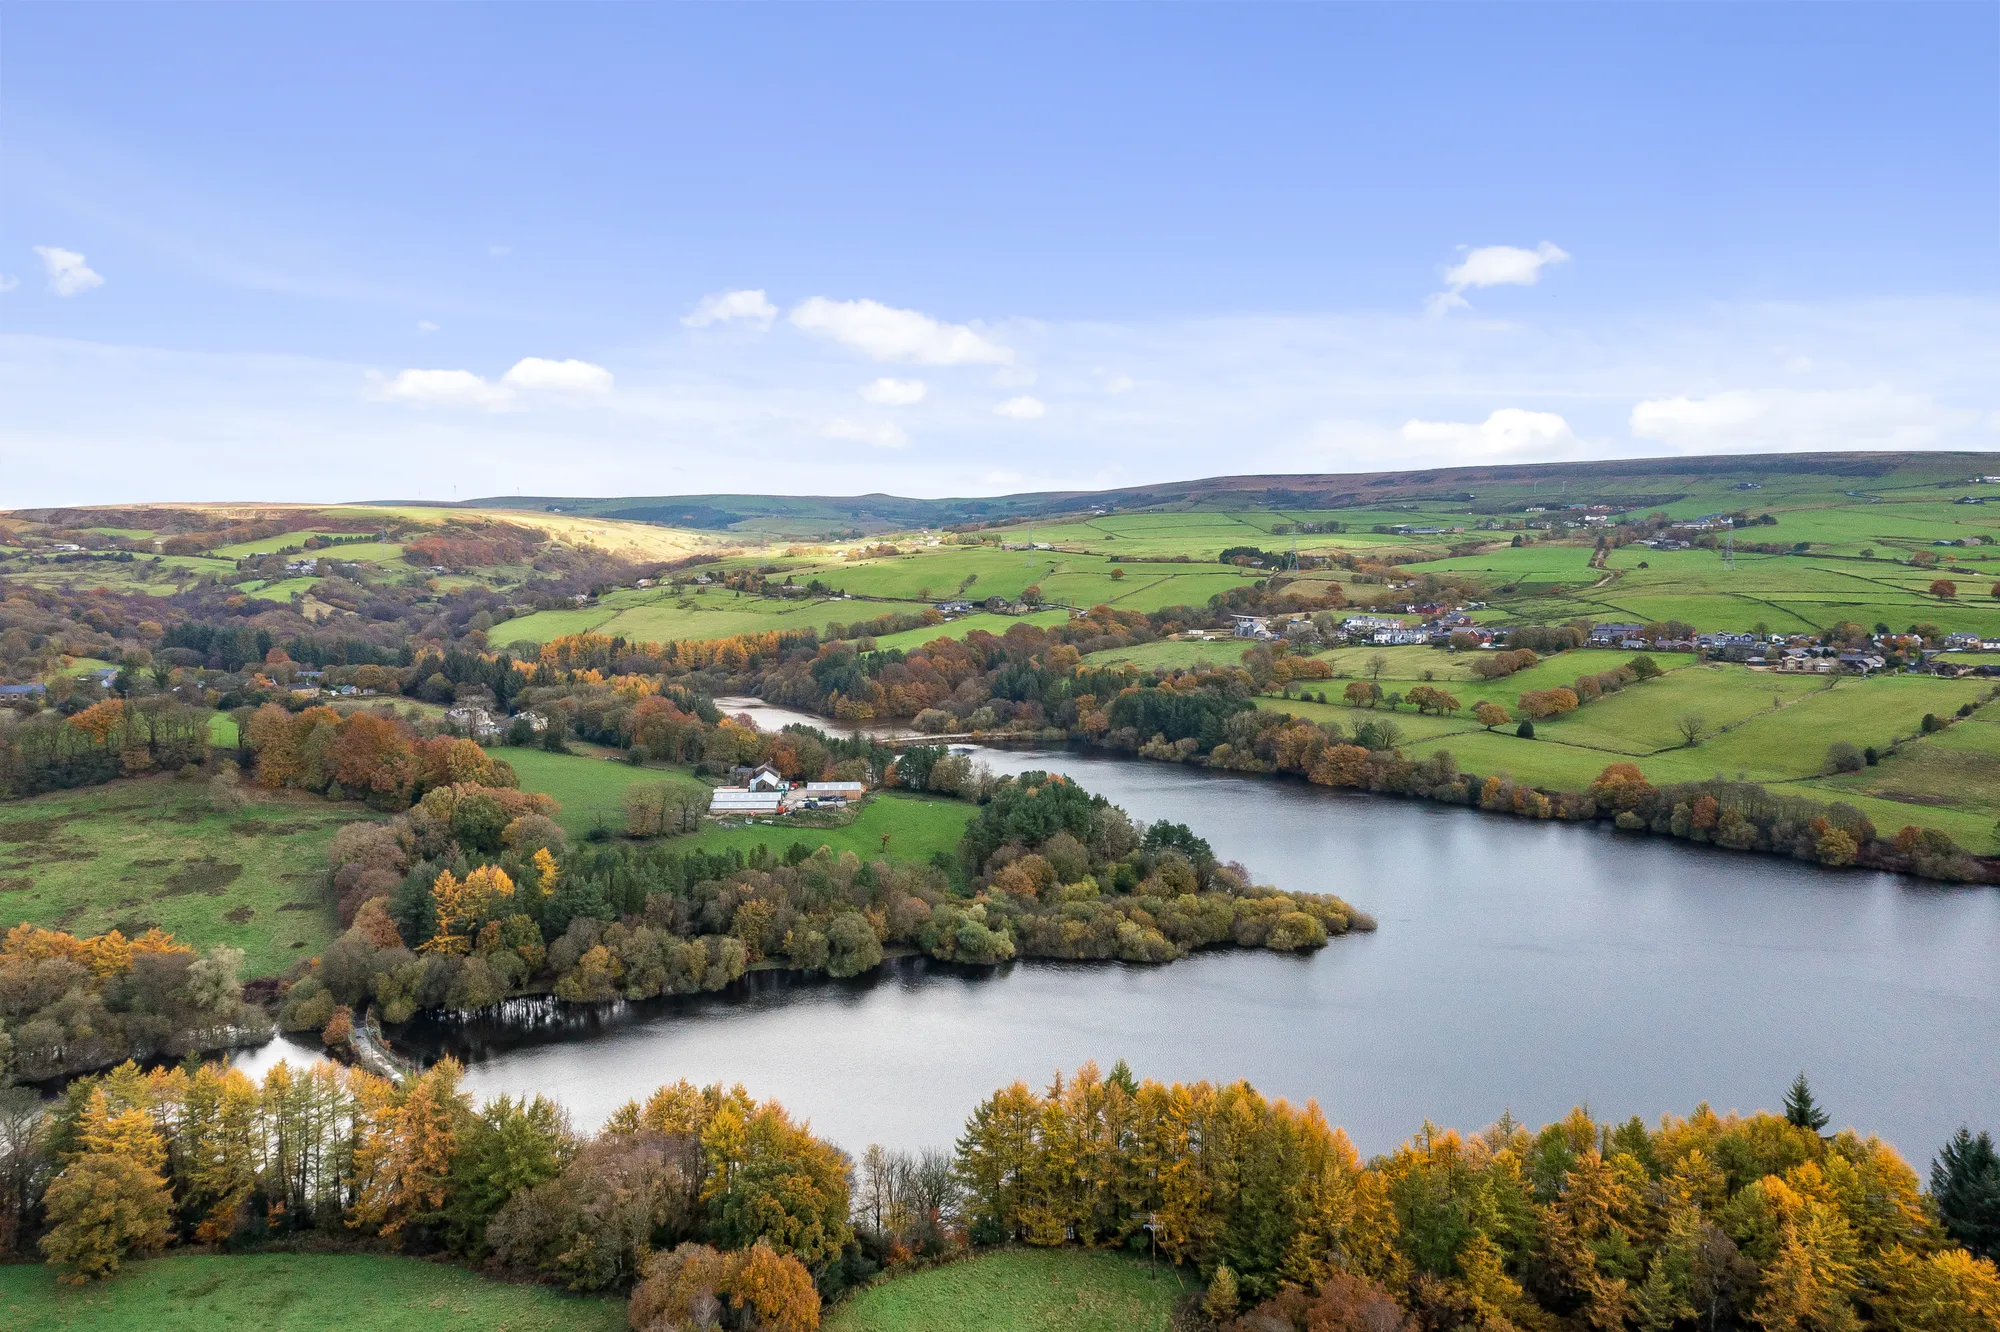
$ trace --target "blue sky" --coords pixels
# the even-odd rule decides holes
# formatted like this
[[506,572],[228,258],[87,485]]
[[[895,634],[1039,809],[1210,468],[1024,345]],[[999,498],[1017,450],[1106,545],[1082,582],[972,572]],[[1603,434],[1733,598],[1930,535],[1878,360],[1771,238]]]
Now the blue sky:
[[7,502],[745,491],[941,494],[1124,484],[1212,474],[1756,449],[2000,446],[2000,10],[1991,4],[1483,6],[9,6],[0,13],[0,275],[0,440]]

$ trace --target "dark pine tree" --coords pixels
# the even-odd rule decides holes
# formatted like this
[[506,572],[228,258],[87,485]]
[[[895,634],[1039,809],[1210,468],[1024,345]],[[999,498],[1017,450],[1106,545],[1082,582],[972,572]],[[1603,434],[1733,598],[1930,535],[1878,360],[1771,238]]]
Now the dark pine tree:
[[1947,1233],[1973,1254],[1988,1258],[2000,1258],[2000,1159],[1989,1134],[1983,1130],[1975,1137],[1963,1126],[1938,1154],[1930,1173],[1930,1190]]
[[1814,1098],[1803,1070],[1795,1079],[1787,1093],[1784,1106],[1785,1117],[1792,1126],[1808,1129],[1816,1133],[1821,1132],[1830,1121],[1829,1115],[1821,1109]]

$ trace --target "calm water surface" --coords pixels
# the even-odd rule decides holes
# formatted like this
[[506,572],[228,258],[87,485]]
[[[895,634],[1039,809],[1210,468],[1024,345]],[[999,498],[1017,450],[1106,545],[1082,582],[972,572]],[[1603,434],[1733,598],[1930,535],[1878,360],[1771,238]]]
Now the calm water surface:
[[1584,1101],[1599,1117],[1775,1106],[1792,1074],[1805,1068],[1838,1122],[1873,1130],[1924,1162],[1959,1123],[2000,1125],[2000,1055],[1995,1052],[2000,892],[1932,887],[1882,874],[1842,873],[1573,826],[1525,822],[1274,781],[1071,753],[982,752],[997,770],[1059,769],[1143,818],[1185,821],[1268,883],[1340,894],[1378,917],[1379,933],[1340,939],[1308,959],[1222,951],[1161,967],[1026,962],[977,976],[917,960],[848,984],[762,976],[727,994],[552,1015],[540,1025],[490,1022],[410,1029],[409,1045],[466,1057],[476,1093],[548,1093],[591,1127],[622,1102],[673,1079],[741,1081],[760,1096],[776,1096],[845,1147],[948,1145],[976,1101],[1015,1077],[1038,1083],[1089,1058],[1164,1078],[1248,1078],[1269,1094],[1316,1099],[1367,1153],[1391,1148],[1425,1121],[1476,1129],[1505,1111],[1541,1123]]

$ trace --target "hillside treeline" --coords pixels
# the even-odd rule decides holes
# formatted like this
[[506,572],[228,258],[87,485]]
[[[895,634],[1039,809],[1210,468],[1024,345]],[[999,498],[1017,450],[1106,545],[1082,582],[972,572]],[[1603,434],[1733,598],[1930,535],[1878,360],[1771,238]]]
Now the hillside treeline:
[[663,1268],[701,1262],[709,1294],[732,1306],[732,1328],[804,1331],[817,1326],[820,1301],[877,1270],[856,1243],[850,1222],[848,1159],[773,1102],[756,1102],[740,1087],[673,1085],[622,1109],[595,1136],[576,1133],[563,1110],[545,1099],[496,1098],[481,1106],[457,1086],[463,1070],[449,1059],[402,1084],[330,1063],[275,1067],[259,1081],[213,1063],[143,1072],[133,1063],[74,1083],[47,1109],[28,1093],[0,1092],[0,1253],[40,1252],[74,1278],[108,1277],[126,1260],[179,1244],[206,1244],[229,1250],[334,1240],[392,1252],[448,1254],[498,1274],[588,1292],[632,1290],[656,1302],[672,1293]]
[[[1719,1116],[1703,1105],[1690,1117],[1599,1124],[1581,1109],[1537,1132],[1508,1118],[1474,1136],[1427,1127],[1394,1152],[1365,1163],[1316,1107],[1268,1100],[1247,1084],[1139,1082],[1121,1065],[1106,1078],[1092,1065],[1038,1093],[1017,1082],[978,1106],[957,1146],[964,1219],[975,1242],[1156,1248],[1210,1280],[1209,1312],[1236,1332],[1395,1332],[1755,1328],[1770,1332],[1871,1328],[1956,1332],[2000,1327],[2000,1280],[1991,1261],[1961,1248],[1946,1228],[1971,1214],[1924,1192],[1916,1173],[1886,1144],[1845,1131],[1829,1138],[1802,1079],[1781,1115]],[[1985,1219],[2000,1219],[2000,1175],[1989,1150],[1981,1159]],[[1956,1158],[1935,1177],[1949,1194]]]
[[1163,1083],[1089,1065],[1038,1093],[1016,1082],[974,1107],[952,1154],[868,1151],[855,1163],[778,1105],[734,1088],[677,1083],[616,1111],[594,1136],[575,1133],[561,1108],[541,1097],[473,1102],[450,1059],[400,1084],[336,1064],[278,1065],[260,1081],[210,1063],[144,1071],[131,1064],[71,1083],[53,1104],[20,1089],[0,1092],[0,1252],[38,1252],[80,1281],[179,1243],[240,1250],[327,1242],[455,1258],[499,1276],[630,1295],[630,1324],[641,1331],[813,1332],[826,1301],[877,1275],[1006,1243],[1151,1251],[1207,1287],[1181,1324],[1246,1332],[1721,1332],[1988,1332],[2000,1322],[2000,1161],[1986,1135],[1957,1134],[1933,1163],[1928,1189],[1891,1147],[1847,1130],[1834,1135],[1801,1076],[1783,1112],[1599,1122],[1582,1109],[1537,1131],[1508,1118],[1474,1135],[1427,1126],[1395,1150],[1365,1162],[1317,1107],[1270,1100],[1246,1083]]

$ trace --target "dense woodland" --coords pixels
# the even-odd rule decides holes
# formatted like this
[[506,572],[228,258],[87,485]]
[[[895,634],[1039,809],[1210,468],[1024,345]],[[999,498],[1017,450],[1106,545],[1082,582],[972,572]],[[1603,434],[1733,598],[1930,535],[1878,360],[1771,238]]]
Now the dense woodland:
[[1001,1090],[976,1110],[957,1148],[965,1218],[975,1240],[1151,1246],[1209,1278],[1209,1313],[1240,1332],[1544,1328],[1989,1329],[2000,1324],[2000,1280],[1991,1261],[2000,1194],[1989,1142],[1962,1136],[1940,1156],[1928,1198],[1916,1173],[1885,1144],[1847,1132],[1825,1137],[1826,1120],[1801,1077],[1788,1098],[1786,1115],[1719,1116],[1702,1105],[1690,1117],[1600,1125],[1581,1110],[1537,1132],[1507,1119],[1474,1136],[1427,1127],[1394,1152],[1366,1163],[1316,1108],[1269,1101],[1248,1085],[1139,1083],[1121,1064],[1106,1078],[1090,1065],[1038,1095],[1022,1083]]
[[1164,1084],[1089,1065],[1038,1093],[1016,1082],[975,1107],[953,1153],[868,1150],[855,1162],[778,1106],[735,1088],[676,1084],[618,1110],[596,1135],[577,1134],[560,1108],[541,1098],[473,1103],[450,1059],[400,1084],[340,1065],[277,1066],[260,1082],[215,1065],[119,1069],[73,1082],[53,1104],[22,1090],[0,1091],[0,1249],[40,1252],[76,1281],[114,1275],[125,1261],[180,1244],[234,1251],[311,1244],[449,1256],[497,1275],[630,1295],[630,1324],[641,1332],[712,1328],[812,1332],[825,1302],[874,1277],[1004,1244],[1119,1247],[1184,1267],[1203,1292],[1183,1322],[1243,1332],[1594,1332],[1728,1329],[1971,1332],[2000,1326],[2000,1160],[1987,1136],[1962,1132],[1937,1155],[1926,1184],[1891,1148],[1847,1130],[1833,1135],[1802,1076],[1785,1098],[1784,1112],[1599,1123],[1582,1110],[1535,1131],[1508,1118],[1475,1135],[1426,1127],[1395,1151],[1365,1162],[1316,1107],[1268,1100],[1247,1084]]
[[[369,1003],[396,1023],[427,1007],[478,1008],[527,990],[587,1003],[717,989],[759,964],[850,976],[872,970],[896,950],[984,966],[1024,955],[1162,963],[1217,944],[1296,952],[1373,923],[1336,898],[1257,887],[1242,866],[1219,864],[1207,844],[1179,824],[1138,825],[1102,798],[1043,772],[995,779],[943,750],[917,749],[887,762],[883,779],[981,802],[956,861],[929,865],[861,858],[798,841],[782,859],[674,850],[673,842],[569,844],[543,798],[470,782],[434,787],[388,823],[350,826],[337,835],[330,854],[347,933],[289,983],[278,1018],[287,1029],[342,1028]],[[761,741],[793,760],[838,744],[802,728]],[[648,820],[675,799],[669,790],[654,801],[641,786],[629,809]],[[714,731],[755,736],[724,721]]]

